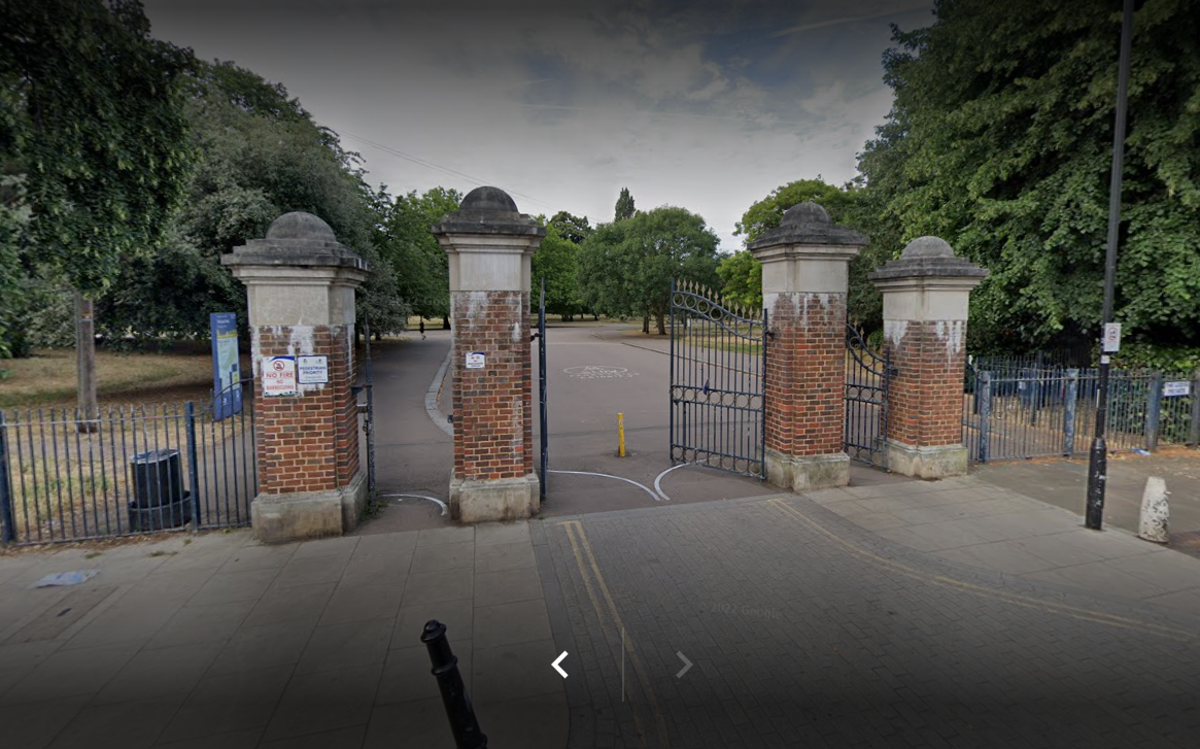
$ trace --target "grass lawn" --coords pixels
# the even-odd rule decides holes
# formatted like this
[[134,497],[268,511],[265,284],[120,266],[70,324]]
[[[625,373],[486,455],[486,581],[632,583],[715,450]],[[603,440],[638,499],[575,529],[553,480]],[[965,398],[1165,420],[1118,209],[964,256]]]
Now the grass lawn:
[[[198,346],[159,353],[121,353],[99,349],[96,353],[96,372],[100,405],[130,403],[179,401],[209,397],[212,386],[212,354]],[[67,407],[76,405],[77,370],[75,349],[40,349],[31,357],[0,362],[8,374],[0,383],[0,408],[48,407]],[[245,355],[242,360],[243,371],[248,371],[249,361]]]

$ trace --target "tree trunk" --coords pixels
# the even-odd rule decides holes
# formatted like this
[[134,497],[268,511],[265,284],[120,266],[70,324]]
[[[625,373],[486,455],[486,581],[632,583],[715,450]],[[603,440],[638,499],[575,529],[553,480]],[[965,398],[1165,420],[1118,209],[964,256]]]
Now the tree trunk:
[[659,312],[656,316],[657,331],[659,335],[666,335],[665,322],[665,313]]
[[442,330],[451,330],[451,325],[450,320],[448,316],[443,316],[443,325]]
[[98,427],[98,412],[97,387],[95,377],[95,359],[94,306],[92,300],[85,298],[82,293],[75,291],[76,322],[77,382],[78,407],[80,414],[77,424],[78,431],[86,433],[95,432]]
[[649,334],[650,330],[649,329],[650,317],[646,314],[643,318],[643,328],[642,332],[645,334]]

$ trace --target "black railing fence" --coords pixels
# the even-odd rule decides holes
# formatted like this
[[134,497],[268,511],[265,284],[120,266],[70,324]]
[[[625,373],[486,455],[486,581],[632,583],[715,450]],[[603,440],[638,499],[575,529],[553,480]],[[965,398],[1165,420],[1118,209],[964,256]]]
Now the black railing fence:
[[[968,363],[964,382],[963,439],[972,461],[982,462],[1052,456],[1082,455],[1089,449],[1094,431],[1099,389],[1098,369],[1031,365],[1023,360],[977,359]],[[1200,371],[1187,373],[1111,370],[1109,384],[1109,413],[1105,439],[1110,450],[1138,450],[1151,452],[1166,444],[1196,446],[1200,441]]]
[[249,506],[258,488],[252,401],[254,380],[245,380],[229,389],[240,388],[241,397],[232,399],[227,391],[202,402],[104,407],[89,415],[77,409],[26,409],[0,412],[0,542],[18,545],[64,542],[165,531],[249,525]]

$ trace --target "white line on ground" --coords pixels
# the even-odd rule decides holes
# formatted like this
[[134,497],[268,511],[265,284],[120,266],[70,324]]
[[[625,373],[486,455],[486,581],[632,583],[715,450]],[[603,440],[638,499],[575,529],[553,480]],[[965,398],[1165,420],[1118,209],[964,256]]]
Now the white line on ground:
[[396,493],[379,495],[385,498],[407,498],[422,499],[434,502],[441,507],[441,515],[445,516],[447,512],[447,504],[441,500],[436,498],[424,495]]
[[691,464],[682,463],[662,471],[656,478],[654,484],[655,491],[665,500],[670,501],[670,497],[666,495],[661,488],[661,481],[665,475],[677,469],[682,468]]
[[549,473],[563,474],[584,475],[603,477],[624,481],[639,487],[651,496],[656,502],[660,500],[658,494],[639,482],[626,478],[609,474],[575,471],[549,470]]

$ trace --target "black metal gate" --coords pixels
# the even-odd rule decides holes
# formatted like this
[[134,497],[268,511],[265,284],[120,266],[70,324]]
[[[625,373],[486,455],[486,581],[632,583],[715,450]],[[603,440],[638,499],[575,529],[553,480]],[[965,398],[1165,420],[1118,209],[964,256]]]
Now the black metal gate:
[[545,281],[544,276],[541,280],[541,287],[539,303],[538,331],[535,335],[538,342],[539,392],[540,465],[539,469],[540,489],[540,502],[545,503],[547,489],[548,441],[547,371],[545,324],[546,313],[545,302]]
[[763,417],[765,399],[767,312],[738,309],[697,284],[672,282],[670,298],[670,454],[672,462],[698,464],[764,479],[765,423]]
[[889,379],[896,371],[891,367],[889,352],[885,351],[883,355],[873,352],[854,326],[847,325],[847,349],[849,353],[846,364],[844,449],[851,459],[886,469],[887,465],[885,448],[887,428]]

